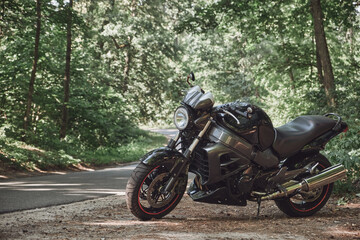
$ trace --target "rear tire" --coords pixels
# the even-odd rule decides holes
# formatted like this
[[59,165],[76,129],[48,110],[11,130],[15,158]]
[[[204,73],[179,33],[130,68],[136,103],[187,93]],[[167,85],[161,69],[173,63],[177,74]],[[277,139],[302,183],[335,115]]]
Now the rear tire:
[[[305,217],[310,216],[314,214],[320,210],[326,203],[330,197],[333,189],[333,183],[326,185],[313,190],[307,193],[300,193],[290,198],[284,198],[274,201],[279,209],[286,214],[292,217]],[[320,171],[331,166],[331,164],[325,156],[319,154],[314,157],[305,162],[304,161],[304,166],[312,162],[318,162],[317,170]]]
[[168,178],[168,174],[172,166],[172,163],[164,163],[154,166],[150,166],[140,163],[134,170],[127,184],[126,191],[126,198],[127,206],[134,216],[141,220],[148,220],[154,218],[161,218],[166,215],[174,209],[181,199],[186,188],[187,175],[182,177],[186,178],[185,183],[180,179],[177,185],[171,193],[165,194],[161,194],[161,190],[167,182]]

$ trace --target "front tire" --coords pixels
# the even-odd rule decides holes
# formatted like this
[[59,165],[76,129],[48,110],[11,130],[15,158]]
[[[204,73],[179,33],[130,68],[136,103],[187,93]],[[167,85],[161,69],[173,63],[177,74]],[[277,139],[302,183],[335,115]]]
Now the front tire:
[[126,191],[126,198],[127,206],[134,216],[141,220],[148,220],[154,218],[161,218],[169,213],[174,209],[181,199],[186,188],[187,175],[180,178],[177,184],[171,192],[166,194],[161,193],[161,189],[165,186],[169,178],[168,174],[172,166],[172,163],[164,163],[154,166],[150,166],[140,163],[134,170],[127,184]]
[[[275,201],[276,204],[279,209],[286,214],[292,217],[305,217],[310,216],[314,214],[320,210],[326,203],[330,197],[333,189],[333,183],[320,187],[309,192],[299,193],[292,197],[283,198]],[[318,162],[317,171],[320,171],[331,166],[331,164],[325,156],[319,154],[308,161],[304,162],[305,165],[309,163],[314,162],[314,163]]]

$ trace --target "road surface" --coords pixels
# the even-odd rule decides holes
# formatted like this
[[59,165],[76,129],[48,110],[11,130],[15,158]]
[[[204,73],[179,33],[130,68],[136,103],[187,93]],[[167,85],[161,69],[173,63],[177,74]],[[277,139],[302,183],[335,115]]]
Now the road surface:
[[0,213],[10,212],[64,204],[102,197],[110,195],[124,195],[127,181],[136,164],[133,164],[128,166],[104,169],[102,170],[82,172],[73,172],[62,175],[52,175],[33,177],[14,179],[16,180],[0,180]]
[[[325,207],[312,217],[304,218],[290,218],[284,215],[275,205],[272,201],[267,201],[262,204],[260,217],[256,219],[257,204],[250,201],[246,207],[206,204],[192,201],[189,196],[185,195],[177,207],[168,215],[161,220],[143,221],[137,221],[126,207],[124,192],[127,179],[135,165],[130,165],[123,167],[112,168],[97,171],[70,173],[63,175],[51,175],[39,177],[23,178],[12,180],[0,180],[0,215],[0,239],[135,239],[172,239],[204,240],[211,239],[292,239],[296,240],[315,239],[323,240],[332,239],[346,240],[351,239],[360,239],[360,199],[356,198],[344,205],[338,205],[338,198],[331,198]],[[16,211],[14,206],[21,204],[21,209],[38,208],[24,211]],[[88,198],[97,200],[84,200]],[[46,207],[52,205],[58,206]]]
[[155,132],[161,134],[165,135],[168,139],[170,138],[174,138],[178,132],[178,130],[176,129],[150,129],[149,131]]
[[[24,178],[20,178],[13,180],[0,180],[0,214],[3,213],[65,204],[112,195],[125,195],[125,188],[132,171],[138,164],[133,164],[127,166],[111,168],[96,171],[76,172],[67,173],[62,175],[52,175]],[[176,136],[177,129],[151,129],[150,131],[156,132],[164,135],[169,138]]]

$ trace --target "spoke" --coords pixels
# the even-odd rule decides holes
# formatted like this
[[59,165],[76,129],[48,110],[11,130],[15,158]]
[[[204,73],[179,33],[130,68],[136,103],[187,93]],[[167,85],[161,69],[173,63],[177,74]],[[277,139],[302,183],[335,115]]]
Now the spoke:
[[140,196],[141,198],[145,198],[146,200],[147,193],[149,188],[147,185],[145,189],[144,188],[143,190],[144,186],[143,184],[141,191],[140,192]]
[[157,203],[159,198],[161,195],[157,195],[155,198],[155,202]]
[[168,173],[161,173],[153,179],[153,180],[149,186],[149,187],[146,198],[150,206],[156,209],[162,208],[168,206],[173,198],[172,197],[174,193],[162,193],[162,190],[167,181],[168,177]]

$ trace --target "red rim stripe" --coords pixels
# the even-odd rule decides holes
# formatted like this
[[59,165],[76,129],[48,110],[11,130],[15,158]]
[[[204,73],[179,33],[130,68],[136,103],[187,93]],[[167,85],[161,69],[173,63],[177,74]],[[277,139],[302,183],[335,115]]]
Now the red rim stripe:
[[[327,195],[330,185],[329,183],[327,186],[327,187],[325,195],[323,197],[319,203],[315,206],[313,208],[304,210],[296,208],[293,203],[289,198],[289,200],[291,204],[294,208],[296,210],[300,212],[308,212],[318,207],[324,200]],[[326,168],[323,165],[319,164],[319,166],[320,166],[324,169]]]
[[293,202],[290,201],[291,205],[295,208],[294,209],[300,212],[308,212],[318,207],[324,200],[327,195],[330,185],[327,185],[326,193],[325,194],[319,203],[315,206],[313,208],[304,210],[296,208],[293,203]]
[[145,177],[140,186],[138,194],[138,204],[142,211],[147,214],[152,215],[157,215],[162,213],[171,207],[176,201],[180,195],[178,194],[174,201],[166,208],[163,210],[159,212],[155,213],[150,213],[144,210],[140,202],[140,196],[141,188],[143,185],[143,184],[149,175],[155,170],[160,167],[160,165],[156,167]]

